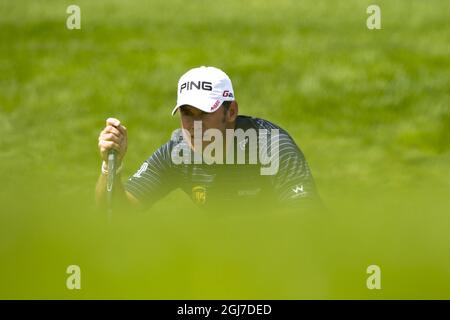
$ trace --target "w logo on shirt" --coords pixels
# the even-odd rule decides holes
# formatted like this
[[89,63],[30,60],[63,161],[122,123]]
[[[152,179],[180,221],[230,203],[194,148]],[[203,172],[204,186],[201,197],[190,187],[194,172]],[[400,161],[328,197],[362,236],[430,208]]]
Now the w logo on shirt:
[[298,184],[296,187],[291,190],[294,192],[294,195],[292,195],[292,198],[295,198],[296,197],[305,195],[307,193],[304,190],[304,186],[302,185],[298,186]]

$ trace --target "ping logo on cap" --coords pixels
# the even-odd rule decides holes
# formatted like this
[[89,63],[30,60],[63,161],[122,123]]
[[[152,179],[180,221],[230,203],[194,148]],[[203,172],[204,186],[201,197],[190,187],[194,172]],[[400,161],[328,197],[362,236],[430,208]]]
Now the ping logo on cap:
[[207,81],[196,81],[198,82],[193,81],[189,81],[184,83],[180,85],[180,94],[184,89],[189,90],[191,90],[195,88],[199,90],[212,91],[212,83]]

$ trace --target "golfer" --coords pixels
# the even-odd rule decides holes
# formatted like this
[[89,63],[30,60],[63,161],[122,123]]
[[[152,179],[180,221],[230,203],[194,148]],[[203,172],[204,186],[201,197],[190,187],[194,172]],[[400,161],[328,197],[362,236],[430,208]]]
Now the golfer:
[[285,130],[266,120],[238,114],[238,106],[230,78],[219,68],[203,66],[189,70],[178,81],[177,103],[171,114],[179,113],[181,121],[181,128],[174,131],[170,139],[145,160],[139,169],[123,183],[120,177],[127,148],[127,129],[118,119],[110,118],[106,120],[106,125],[99,135],[98,144],[102,160],[101,174],[97,183],[96,192],[97,202],[103,203],[105,199],[108,170],[107,162],[109,150],[115,150],[116,158],[116,174],[114,196],[128,203],[149,207],[175,189],[181,188],[198,206],[210,206],[244,202],[300,205],[319,198],[315,186],[310,170],[303,154],[292,138]]

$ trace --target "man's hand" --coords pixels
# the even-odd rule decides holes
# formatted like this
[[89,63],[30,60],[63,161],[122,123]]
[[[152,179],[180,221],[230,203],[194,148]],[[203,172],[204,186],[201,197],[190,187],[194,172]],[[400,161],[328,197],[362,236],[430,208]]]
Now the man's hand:
[[127,130],[125,126],[121,125],[119,120],[114,118],[108,118],[106,121],[106,126],[101,132],[98,139],[98,144],[102,160],[107,162],[108,152],[113,149],[117,152],[117,164],[119,167],[125,155],[127,150]]

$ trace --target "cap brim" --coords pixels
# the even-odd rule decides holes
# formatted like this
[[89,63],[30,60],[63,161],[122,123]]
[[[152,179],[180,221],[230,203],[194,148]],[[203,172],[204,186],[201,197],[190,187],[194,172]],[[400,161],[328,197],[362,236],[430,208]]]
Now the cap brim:
[[219,99],[220,103],[218,107],[213,110],[211,110],[213,106],[217,100],[207,99],[204,101],[199,102],[197,98],[195,101],[188,100],[184,100],[177,103],[177,105],[173,108],[172,112],[172,116],[174,116],[177,111],[180,107],[184,105],[188,105],[207,113],[212,113],[216,111],[225,100]]
[[171,114],[172,114],[173,117],[181,105],[179,105],[177,104],[173,109]]

